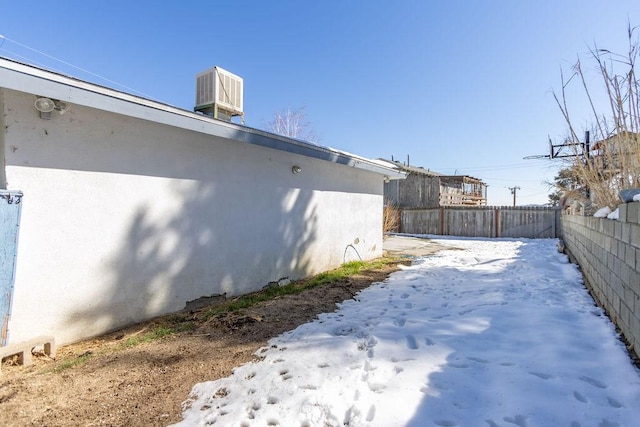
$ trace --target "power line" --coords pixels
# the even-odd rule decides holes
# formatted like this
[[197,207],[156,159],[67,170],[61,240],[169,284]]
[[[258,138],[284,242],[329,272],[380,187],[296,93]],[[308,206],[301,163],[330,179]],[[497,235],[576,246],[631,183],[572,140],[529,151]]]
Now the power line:
[[535,165],[530,162],[528,163],[522,163],[502,165],[485,166],[469,167],[445,168],[437,168],[439,171],[456,170],[459,172],[464,171],[478,172],[487,171],[516,169],[531,168],[536,168],[543,167],[551,169],[548,164],[541,164]]
[[[9,38],[1,34],[0,35],[0,39],[2,42],[0,45],[0,49],[5,51],[11,53],[9,50],[2,48],[5,40],[41,55],[52,60],[56,61],[90,75],[125,89],[129,91],[137,93],[149,99],[159,101],[159,100],[153,97],[135,89],[127,86],[95,73],[58,58]],[[38,62],[27,58],[22,55],[15,55],[17,56],[42,66],[42,64],[38,64]]]

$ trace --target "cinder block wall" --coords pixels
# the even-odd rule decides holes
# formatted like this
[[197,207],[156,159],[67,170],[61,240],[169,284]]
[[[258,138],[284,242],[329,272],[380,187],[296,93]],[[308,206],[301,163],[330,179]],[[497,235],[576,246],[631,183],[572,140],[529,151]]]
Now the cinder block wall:
[[613,220],[582,216],[562,215],[562,231],[564,242],[570,254],[580,266],[590,289],[632,346],[636,354],[640,354],[640,201],[619,205],[620,213],[619,220]]

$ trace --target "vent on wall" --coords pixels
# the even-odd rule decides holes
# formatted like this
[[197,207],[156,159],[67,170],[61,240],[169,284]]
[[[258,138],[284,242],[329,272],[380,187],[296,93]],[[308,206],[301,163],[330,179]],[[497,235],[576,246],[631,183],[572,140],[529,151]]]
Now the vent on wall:
[[196,104],[194,110],[216,118],[227,120],[231,120],[232,116],[241,116],[244,123],[243,106],[243,79],[217,66],[196,75]]

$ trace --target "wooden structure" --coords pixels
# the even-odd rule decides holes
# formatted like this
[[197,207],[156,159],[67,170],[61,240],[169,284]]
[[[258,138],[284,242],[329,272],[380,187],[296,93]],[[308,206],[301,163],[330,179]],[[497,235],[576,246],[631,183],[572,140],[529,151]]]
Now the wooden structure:
[[638,166],[637,161],[640,150],[640,134],[626,131],[618,133],[596,142],[591,147],[589,153],[589,157],[593,163],[594,168],[602,174],[608,177],[620,173],[625,166],[634,168]]
[[485,206],[487,185],[479,179],[466,175],[445,175],[419,167],[408,166],[399,162],[384,160],[408,175],[404,180],[395,180],[385,183],[384,190],[385,203],[391,203],[403,209],[428,209],[444,207],[467,206]]
[[560,233],[560,225],[559,221],[560,209],[549,207],[489,207],[485,206],[469,207],[446,207],[427,209],[402,209],[401,214],[400,232],[410,234],[424,234],[497,238],[558,238]]

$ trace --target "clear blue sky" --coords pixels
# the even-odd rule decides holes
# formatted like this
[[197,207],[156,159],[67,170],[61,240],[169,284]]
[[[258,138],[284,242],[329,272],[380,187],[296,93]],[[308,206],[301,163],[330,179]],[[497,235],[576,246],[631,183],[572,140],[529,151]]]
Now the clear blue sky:
[[[568,70],[579,54],[588,60],[588,47],[594,43],[613,51],[627,52],[626,24],[640,25],[640,4],[639,0],[493,1],[427,0],[219,1],[67,1],[1,0],[0,29],[0,55],[27,62],[124,91],[143,95],[192,111],[196,73],[218,65],[244,78],[246,125],[262,129],[278,110],[306,106],[307,117],[320,137],[321,144],[371,158],[392,156],[442,173],[474,175],[488,183],[489,205],[508,205],[513,201],[508,187],[519,186],[517,204],[546,203],[549,191],[541,182],[553,179],[559,161],[523,160],[523,156],[548,153],[547,136],[561,141],[566,127],[549,91],[560,88],[560,69]],[[573,110],[575,122],[587,122],[587,113],[579,103]],[[93,74],[51,59],[57,58]]]

